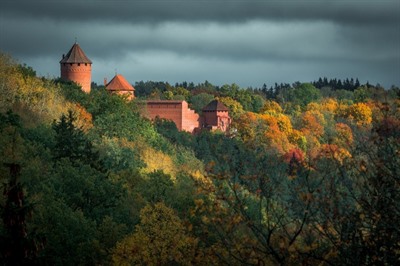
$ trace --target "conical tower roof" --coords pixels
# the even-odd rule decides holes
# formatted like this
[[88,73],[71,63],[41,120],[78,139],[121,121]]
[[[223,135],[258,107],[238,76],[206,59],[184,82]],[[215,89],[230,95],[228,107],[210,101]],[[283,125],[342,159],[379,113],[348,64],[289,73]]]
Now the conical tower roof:
[[60,62],[61,63],[85,63],[92,64],[92,61],[88,58],[80,47],[78,43],[75,43],[71,48],[68,53],[64,56]]
[[106,89],[110,91],[133,91],[135,90],[133,86],[121,75],[120,74],[116,74],[110,82],[106,85]]
[[217,100],[214,100],[211,102],[201,110],[205,111],[229,111],[229,109],[222,103]]

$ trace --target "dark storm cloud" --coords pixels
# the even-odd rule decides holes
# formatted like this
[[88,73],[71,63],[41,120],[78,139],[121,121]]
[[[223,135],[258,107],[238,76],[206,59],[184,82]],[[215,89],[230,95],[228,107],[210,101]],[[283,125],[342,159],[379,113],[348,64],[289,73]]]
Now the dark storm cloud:
[[40,17],[58,20],[71,20],[75,21],[100,20],[139,22],[161,22],[166,20],[181,21],[205,21],[230,22],[259,19],[274,20],[327,20],[339,23],[368,23],[388,24],[398,22],[399,0],[382,0],[378,1],[366,0],[328,0],[290,1],[248,0],[167,0],[118,0],[114,1],[108,0],[68,0],[37,1],[17,0],[2,0],[3,12],[26,17]]
[[258,86],[268,80],[283,82],[299,80],[308,82],[321,76],[344,78],[357,77],[387,85],[400,84],[400,1],[375,1],[363,0],[341,1],[316,0],[304,1],[263,1],[259,0],[213,1],[176,0],[156,1],[89,1],[67,0],[46,1],[0,0],[0,49],[31,65],[42,74],[58,76],[59,69],[58,62],[71,46],[75,36],[93,63],[93,78],[97,83],[116,69],[132,81],[143,79],[174,81],[202,81],[206,79],[220,83],[236,82],[240,84]]

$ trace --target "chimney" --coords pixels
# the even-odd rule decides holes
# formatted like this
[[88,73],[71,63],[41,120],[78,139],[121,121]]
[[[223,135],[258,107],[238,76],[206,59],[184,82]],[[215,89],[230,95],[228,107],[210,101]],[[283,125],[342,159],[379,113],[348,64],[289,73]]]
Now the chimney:
[[107,84],[107,78],[104,78],[104,86],[108,85]]
[[63,60],[65,58],[65,54],[63,54],[62,57]]

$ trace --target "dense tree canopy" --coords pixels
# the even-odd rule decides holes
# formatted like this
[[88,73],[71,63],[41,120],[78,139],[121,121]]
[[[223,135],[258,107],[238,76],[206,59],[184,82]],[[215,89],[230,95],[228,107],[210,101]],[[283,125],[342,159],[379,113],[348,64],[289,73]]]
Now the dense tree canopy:
[[[0,199],[0,261],[5,265],[39,264],[44,265],[170,265],[396,265],[400,257],[400,172],[400,89],[393,87],[387,90],[351,79],[342,80],[322,78],[312,83],[276,84],[270,87],[264,84],[261,88],[241,88],[236,84],[216,86],[207,81],[199,84],[184,82],[174,85],[164,82],[142,81],[135,84],[137,99],[130,102],[94,84],[91,94],[82,93],[78,84],[37,77],[32,67],[17,64],[10,56],[0,54],[0,180],[3,193]],[[204,131],[194,135],[178,131],[174,122],[161,119],[150,121],[139,115],[142,99],[185,99],[197,113],[212,100],[218,99],[228,107],[233,121],[229,134]]]

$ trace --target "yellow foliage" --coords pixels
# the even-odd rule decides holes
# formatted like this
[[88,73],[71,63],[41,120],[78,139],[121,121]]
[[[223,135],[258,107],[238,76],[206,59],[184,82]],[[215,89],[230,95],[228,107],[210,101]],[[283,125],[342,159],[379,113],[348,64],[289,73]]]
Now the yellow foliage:
[[242,104],[235,100],[230,97],[217,97],[216,99],[224,104],[229,109],[231,117],[237,117],[243,113],[244,111]]
[[306,150],[307,142],[306,138],[302,132],[298,130],[294,129],[293,129],[288,136],[289,141],[294,145],[295,145],[304,151]]
[[283,114],[281,114],[276,117],[277,119],[277,123],[280,130],[280,131],[285,133],[286,134],[290,134],[292,130],[292,126],[291,121],[289,117]]
[[195,170],[190,172],[189,173],[194,181],[197,183],[198,187],[204,189],[208,191],[211,189],[212,189],[213,185],[212,181],[208,178],[199,170]]
[[273,114],[271,115],[277,114],[281,114],[283,111],[281,107],[277,102],[273,101],[267,100],[264,105],[260,110],[260,113],[263,114]]
[[320,111],[321,109],[321,108],[320,104],[313,102],[309,103],[306,107],[306,111]]
[[355,121],[357,125],[370,125],[372,121],[372,111],[370,107],[367,104],[363,103],[357,103],[348,107],[345,114],[348,119]]
[[158,170],[162,170],[165,174],[169,174],[170,175],[172,180],[175,181],[176,175],[176,170],[175,165],[172,159],[169,155],[163,153],[163,152],[155,150],[154,148],[147,146],[143,146],[145,147],[140,147],[140,153],[141,159],[146,165],[146,166],[143,170],[144,173],[150,173]]
[[17,65],[11,58],[0,53],[0,107],[0,111],[4,111],[11,109],[20,115],[27,125],[39,122],[51,122],[55,119],[58,119],[63,113],[67,113],[69,106],[62,95],[58,86],[48,81],[45,81],[37,77],[25,76],[18,70]]
[[329,98],[326,99],[325,98],[321,104],[321,111],[326,111],[333,114],[335,113],[339,106],[338,102],[335,99]]
[[189,235],[182,222],[172,209],[168,208],[162,203],[158,203],[153,206],[148,204],[142,209],[140,214],[141,222],[136,228],[135,233],[118,243],[114,250],[112,258],[114,265],[168,265],[172,264],[189,265],[195,264],[198,258],[196,250],[197,248],[197,240]]
[[237,129],[243,140],[243,141],[247,142],[253,140],[256,134],[256,129],[258,122],[258,115],[254,113],[250,112],[246,112],[241,115],[240,115],[238,119],[234,120],[234,127]]

